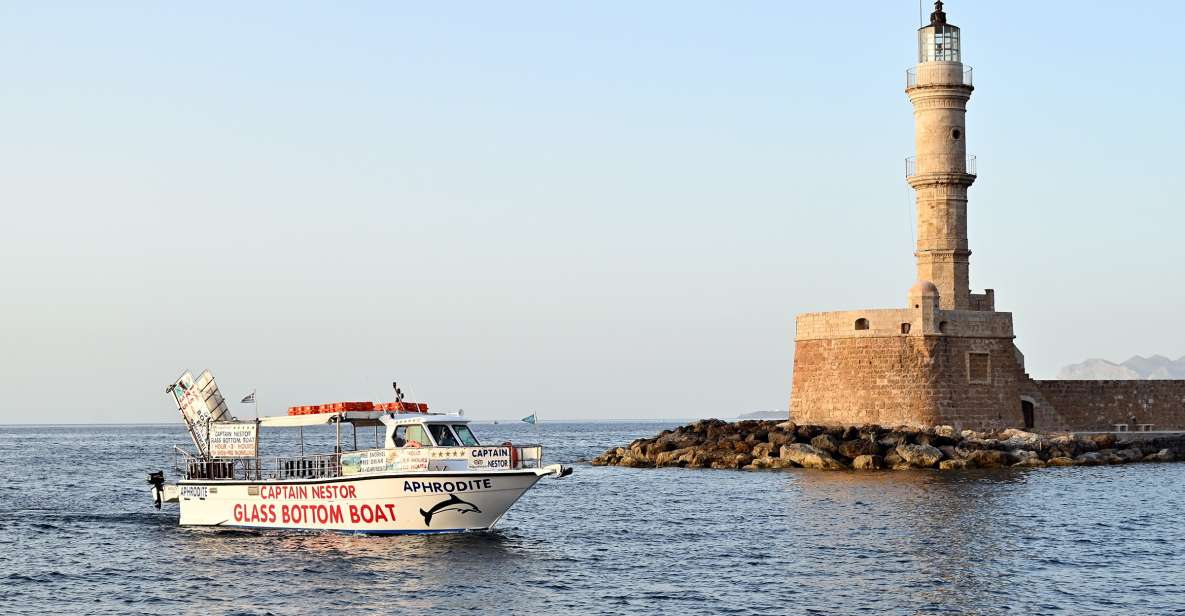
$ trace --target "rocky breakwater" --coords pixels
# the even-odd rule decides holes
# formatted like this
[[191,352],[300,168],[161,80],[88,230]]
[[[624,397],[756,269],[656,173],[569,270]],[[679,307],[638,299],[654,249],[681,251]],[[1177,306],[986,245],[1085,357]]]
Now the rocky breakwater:
[[642,468],[673,467],[748,470],[799,468],[831,470],[932,469],[952,470],[978,468],[1084,466],[1185,460],[1185,436],[1170,436],[1147,441],[1120,443],[1113,434],[1079,435],[1040,435],[1013,429],[990,433],[961,431],[945,426],[931,428],[833,427],[798,425],[792,422],[744,421],[733,423],[713,419],[700,421],[610,450],[592,460],[592,465]]

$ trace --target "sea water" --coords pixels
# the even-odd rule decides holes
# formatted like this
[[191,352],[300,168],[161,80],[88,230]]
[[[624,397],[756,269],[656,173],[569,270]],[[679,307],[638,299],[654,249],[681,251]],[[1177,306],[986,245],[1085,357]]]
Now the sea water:
[[[701,470],[595,468],[577,462],[575,475],[563,480],[544,479],[513,508],[495,532],[469,535],[381,537],[286,531],[251,532],[177,527],[176,505],[153,510],[144,474],[163,468],[172,482],[171,445],[188,440],[183,428],[175,426],[0,427],[0,614],[365,614],[369,613],[634,614],[1185,614],[1185,464],[963,472],[889,472],[865,474],[795,470],[751,473]],[[546,423],[536,431],[525,424],[476,425],[485,442],[542,443],[548,462],[574,463],[671,425],[651,423]],[[265,443],[295,451],[294,431],[264,431]],[[306,430],[310,453],[332,446],[333,432]],[[359,430],[359,447],[373,443],[373,431]]]

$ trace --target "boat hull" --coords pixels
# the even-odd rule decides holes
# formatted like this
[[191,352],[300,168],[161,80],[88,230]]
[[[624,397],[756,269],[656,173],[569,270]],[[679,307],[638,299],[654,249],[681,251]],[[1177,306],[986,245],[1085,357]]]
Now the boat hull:
[[180,525],[243,528],[321,530],[370,534],[452,533],[492,529],[516,501],[546,473],[533,470],[518,471],[382,473],[323,479],[271,481],[186,480],[179,483]]

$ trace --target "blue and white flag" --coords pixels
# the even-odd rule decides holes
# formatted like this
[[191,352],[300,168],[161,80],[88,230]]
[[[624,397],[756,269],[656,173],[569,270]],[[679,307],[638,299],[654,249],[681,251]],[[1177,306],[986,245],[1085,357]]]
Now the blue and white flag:
[[254,403],[255,401],[255,393],[254,391],[242,399],[241,403],[245,404]]
[[524,418],[520,421],[530,424],[536,424],[537,422],[536,414],[534,413]]

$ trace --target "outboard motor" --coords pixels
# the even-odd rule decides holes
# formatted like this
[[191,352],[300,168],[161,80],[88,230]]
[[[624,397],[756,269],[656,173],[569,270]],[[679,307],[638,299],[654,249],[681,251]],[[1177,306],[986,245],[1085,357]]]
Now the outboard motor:
[[152,486],[151,490],[153,497],[154,505],[156,509],[161,509],[162,505],[162,497],[164,489],[164,485],[165,479],[163,471],[158,471],[147,474],[147,483]]

